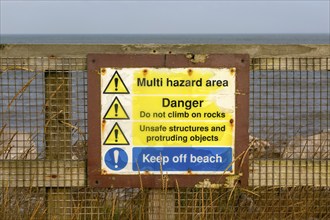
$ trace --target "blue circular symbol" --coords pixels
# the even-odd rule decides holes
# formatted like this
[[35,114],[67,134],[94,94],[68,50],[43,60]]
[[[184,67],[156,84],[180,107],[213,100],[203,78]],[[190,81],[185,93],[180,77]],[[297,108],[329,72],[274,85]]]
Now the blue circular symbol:
[[128,162],[128,158],[127,154],[123,149],[119,148],[113,148],[106,152],[105,157],[105,164],[112,170],[120,170],[124,168],[127,164]]

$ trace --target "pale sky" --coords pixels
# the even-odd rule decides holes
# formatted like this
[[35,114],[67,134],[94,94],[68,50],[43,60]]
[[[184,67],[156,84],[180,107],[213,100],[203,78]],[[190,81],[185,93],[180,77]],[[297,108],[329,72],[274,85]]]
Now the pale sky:
[[176,1],[40,1],[18,1],[0,0],[1,11],[0,16],[0,34],[7,34],[246,34],[263,33],[267,34],[292,33],[330,33],[330,0],[318,1],[272,1],[268,0],[262,1],[250,1],[246,0],[236,1],[190,1],[186,0]]

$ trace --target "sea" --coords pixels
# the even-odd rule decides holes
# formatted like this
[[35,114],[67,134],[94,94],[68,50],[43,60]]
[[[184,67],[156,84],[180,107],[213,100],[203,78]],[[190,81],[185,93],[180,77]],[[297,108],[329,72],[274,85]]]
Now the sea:
[[0,35],[0,43],[3,44],[330,44],[330,33],[328,34],[220,34],[173,34],[130,34],[92,35],[44,35]]
[[[249,133],[254,136],[271,141],[281,143],[290,140],[296,135],[311,135],[330,128],[330,71],[272,71],[268,72],[262,71],[250,72],[250,124]],[[306,34],[302,35],[284,34],[278,35],[1,35],[0,44],[326,44],[330,45],[330,34]],[[11,130],[33,134],[39,149],[43,148],[44,115],[43,108],[44,104],[44,78],[42,74],[38,75],[21,94],[17,95],[31,78],[35,76],[34,72],[18,71],[5,71],[0,74],[0,94],[1,98],[0,105],[0,129],[6,124]],[[87,91],[86,72],[75,72],[71,74],[72,92],[72,125],[81,129],[73,135],[73,143],[86,137],[82,138],[82,134],[86,136],[87,130],[87,113],[86,103]],[[12,99],[16,100],[7,108]]]

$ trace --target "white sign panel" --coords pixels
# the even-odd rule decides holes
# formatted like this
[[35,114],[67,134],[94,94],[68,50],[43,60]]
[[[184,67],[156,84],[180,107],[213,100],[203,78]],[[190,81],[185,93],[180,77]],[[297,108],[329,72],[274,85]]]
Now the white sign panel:
[[188,172],[202,174],[229,174],[234,173],[234,164],[233,159],[235,134],[234,130],[235,118],[235,81],[236,73],[235,68],[127,68],[120,69],[106,68],[101,70],[101,158],[102,174],[137,174],[141,172],[147,172],[151,174],[159,174],[163,172],[170,174],[180,174]]

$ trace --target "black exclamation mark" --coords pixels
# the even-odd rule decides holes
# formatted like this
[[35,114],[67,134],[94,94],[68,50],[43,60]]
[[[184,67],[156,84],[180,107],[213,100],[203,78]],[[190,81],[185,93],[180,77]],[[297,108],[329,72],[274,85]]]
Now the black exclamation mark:
[[115,91],[119,90],[118,89],[118,78],[116,78],[114,79],[115,83]]
[[116,129],[114,130],[115,134],[115,142],[118,142],[118,129]]
[[115,115],[117,118],[118,114],[118,104],[116,103],[114,105],[115,111]]

